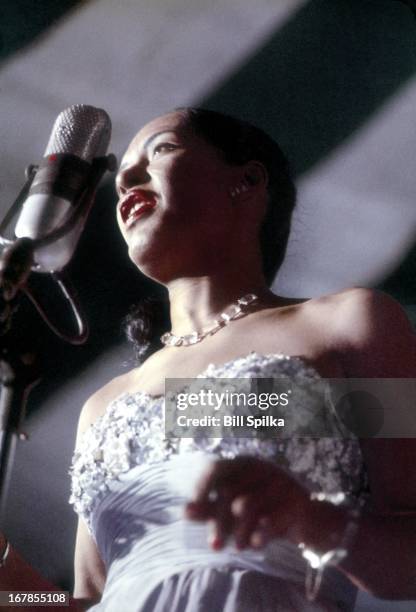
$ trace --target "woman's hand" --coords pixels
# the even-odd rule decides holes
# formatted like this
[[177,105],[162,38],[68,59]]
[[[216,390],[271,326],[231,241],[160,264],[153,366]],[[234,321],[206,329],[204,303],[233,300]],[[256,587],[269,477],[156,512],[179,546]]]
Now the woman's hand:
[[215,550],[221,549],[229,537],[233,536],[237,548],[242,549],[248,546],[261,547],[270,539],[278,537],[286,537],[296,542],[300,541],[301,528],[306,518],[310,501],[308,492],[280,468],[269,461],[249,456],[241,456],[236,458],[216,461],[200,481],[195,498],[186,507],[186,518],[199,521],[210,521],[212,528],[210,543]]

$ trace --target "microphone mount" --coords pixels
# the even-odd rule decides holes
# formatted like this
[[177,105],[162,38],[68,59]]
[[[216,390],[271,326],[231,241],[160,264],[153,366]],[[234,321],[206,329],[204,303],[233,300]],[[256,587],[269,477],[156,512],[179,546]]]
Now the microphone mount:
[[[49,328],[61,339],[72,344],[81,344],[85,342],[88,336],[88,326],[74,290],[62,272],[50,271],[52,277],[56,282],[62,294],[68,302],[76,321],[79,332],[75,335],[70,335],[58,329],[52,322],[32,292],[27,286],[27,280],[31,271],[38,272],[36,261],[36,250],[54,243],[68,233],[81,221],[85,220],[92,205],[95,192],[102,177],[106,171],[114,171],[117,167],[117,161],[114,154],[93,159],[87,186],[74,206],[73,213],[60,226],[41,238],[20,238],[12,240],[4,235],[5,231],[21,209],[29,191],[37,171],[37,165],[30,165],[26,170],[26,176],[27,180],[21,191],[0,224],[0,242],[5,248],[0,258],[0,285],[7,314],[10,310],[10,303],[16,296],[19,291],[25,293]],[[6,318],[4,309],[0,316],[0,322]],[[11,324],[8,319],[7,327]]]
[[93,159],[86,187],[74,204],[73,213],[60,226],[41,238],[7,238],[4,233],[23,205],[37,172],[38,166],[30,165],[26,170],[26,182],[13,204],[0,223],[0,244],[5,247],[0,257],[0,529],[5,512],[7,492],[11,476],[11,470],[17,439],[27,439],[21,431],[27,398],[31,389],[40,379],[35,356],[30,350],[18,346],[12,328],[13,315],[17,308],[21,294],[25,294],[54,334],[66,342],[77,345],[85,343],[88,337],[88,325],[75,292],[72,286],[61,271],[50,271],[53,279],[69,304],[78,329],[76,334],[67,334],[55,326],[28,286],[28,279],[32,272],[40,272],[36,263],[36,250],[55,242],[72,230],[78,222],[84,222],[92,205],[95,193],[101,178],[107,170],[114,171],[117,167],[117,160],[113,154]]

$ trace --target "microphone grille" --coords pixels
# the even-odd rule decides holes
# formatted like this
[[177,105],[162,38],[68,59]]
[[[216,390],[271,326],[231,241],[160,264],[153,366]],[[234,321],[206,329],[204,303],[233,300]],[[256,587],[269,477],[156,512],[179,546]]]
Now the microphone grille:
[[107,113],[102,109],[86,105],[73,105],[60,113],[55,122],[45,153],[45,157],[52,154],[65,153],[74,155],[90,163],[94,157],[100,157],[106,154],[111,135],[111,121]]

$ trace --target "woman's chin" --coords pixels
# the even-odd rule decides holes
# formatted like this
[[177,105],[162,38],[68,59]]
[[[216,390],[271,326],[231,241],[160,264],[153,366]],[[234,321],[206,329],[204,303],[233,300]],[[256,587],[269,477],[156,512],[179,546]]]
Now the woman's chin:
[[166,254],[169,252],[169,249],[163,248],[160,245],[148,244],[131,245],[129,249],[129,257],[141,273],[155,281],[162,283],[169,279],[171,266],[167,260]]
[[159,248],[158,251],[130,250],[129,253],[131,259],[141,273],[147,277],[157,282],[166,286],[177,279],[184,278],[196,277],[207,274],[202,266],[195,266],[195,262],[189,260],[185,261],[180,261],[174,257],[172,251],[167,248],[161,253]]

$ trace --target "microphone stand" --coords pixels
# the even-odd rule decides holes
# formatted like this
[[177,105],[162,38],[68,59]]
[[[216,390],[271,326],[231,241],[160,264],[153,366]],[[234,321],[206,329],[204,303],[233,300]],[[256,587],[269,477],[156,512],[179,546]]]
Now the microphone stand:
[[88,336],[88,326],[75,295],[65,282],[61,274],[52,273],[69,305],[75,318],[78,329],[77,335],[68,335],[53,325],[26,285],[28,279],[32,271],[36,271],[35,255],[37,248],[51,244],[66,234],[80,221],[85,221],[93,202],[95,192],[102,177],[107,170],[114,171],[118,162],[112,154],[108,156],[94,159],[91,166],[89,181],[87,186],[76,203],[73,214],[65,223],[43,238],[39,239],[20,238],[16,240],[7,239],[2,235],[24,200],[38,168],[30,165],[26,172],[27,181],[8,213],[0,224],[0,244],[6,246],[0,258],[0,527],[4,521],[7,497],[17,440],[28,438],[21,430],[25,414],[27,399],[31,390],[41,379],[36,363],[36,357],[32,351],[22,347],[18,347],[13,332],[13,315],[19,304],[22,294],[26,294],[42,317],[56,335],[70,344],[83,344]]

